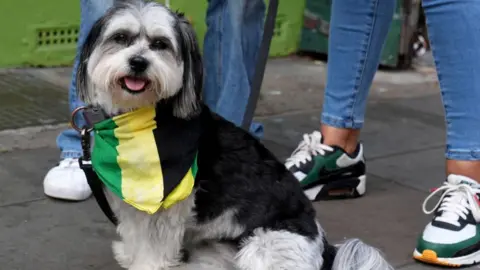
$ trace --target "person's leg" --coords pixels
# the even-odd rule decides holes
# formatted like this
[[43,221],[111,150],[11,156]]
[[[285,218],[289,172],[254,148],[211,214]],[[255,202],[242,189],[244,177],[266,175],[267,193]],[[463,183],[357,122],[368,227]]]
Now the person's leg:
[[480,2],[469,0],[422,0],[425,12],[441,90],[446,117],[447,136],[446,155],[446,167],[447,181],[426,199],[425,203],[434,198],[434,194],[442,194],[436,208],[431,210],[423,209],[427,213],[434,213],[433,219],[426,227],[418,241],[414,257],[420,260],[435,264],[450,265],[467,265],[480,262],[480,231],[480,209],[479,205],[480,187],[480,122],[480,62],[480,25],[478,21],[480,14]]
[[[263,0],[210,0],[206,16],[207,31],[204,42],[204,58],[205,70],[204,101],[213,111],[239,126],[241,125],[247,104],[256,63],[257,53],[262,39],[265,8]],[[253,123],[251,129],[253,134],[260,137],[264,134],[261,124]]]
[[[51,169],[47,174],[44,181],[44,191],[46,195],[57,198],[72,200],[82,200],[88,198],[91,193],[83,172],[78,165],[78,159],[82,154],[82,150],[80,142],[80,134],[76,131],[72,129],[66,129],[57,137],[57,145],[61,152],[59,165]],[[76,74],[81,47],[95,21],[113,4],[113,0],[104,0],[100,1],[92,0],[80,0],[81,12],[81,21],[76,55],[73,68],[73,72],[69,92],[69,108],[71,113],[76,108],[84,104],[78,99],[76,91]],[[77,125],[81,126],[84,122],[83,118],[78,114],[76,120]]]
[[358,196],[365,194],[365,166],[362,147],[358,142],[360,130],[363,124],[368,94],[374,75],[378,67],[384,42],[389,30],[396,4],[396,0],[337,0],[332,2],[329,43],[326,87],[320,132],[316,131],[311,134],[305,134],[304,139],[286,162],[287,168],[291,170],[301,183],[310,199],[316,200],[339,196],[343,197]]

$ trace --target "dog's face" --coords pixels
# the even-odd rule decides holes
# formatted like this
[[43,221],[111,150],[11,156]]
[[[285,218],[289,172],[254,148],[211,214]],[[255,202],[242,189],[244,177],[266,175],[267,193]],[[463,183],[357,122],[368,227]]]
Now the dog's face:
[[174,13],[158,3],[138,1],[125,1],[117,4],[95,23],[84,44],[82,50],[77,75],[77,87],[80,97],[88,104],[101,107],[108,113],[113,114],[155,104],[163,101],[167,104],[171,104],[175,117],[187,118],[197,112],[199,99],[201,94],[203,70],[201,58],[194,31],[183,15]]

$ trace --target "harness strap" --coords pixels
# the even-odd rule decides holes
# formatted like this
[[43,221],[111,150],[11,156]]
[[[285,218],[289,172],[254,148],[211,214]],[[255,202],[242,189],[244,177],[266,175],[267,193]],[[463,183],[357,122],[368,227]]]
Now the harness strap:
[[80,166],[86,175],[87,181],[97,202],[97,203],[103,212],[107,217],[115,226],[118,225],[118,221],[109,204],[104,191],[103,185],[97,174],[95,172],[92,167],[91,162],[87,162],[81,159],[79,160]]
[[79,164],[85,175],[93,195],[96,199],[97,203],[103,212],[112,223],[116,226],[118,225],[118,221],[109,204],[104,191],[103,184],[94,170],[92,165],[90,151],[90,139],[91,141],[90,133],[86,127],[83,127],[81,134],[81,143],[83,152],[83,156],[79,160]]
[[333,266],[334,261],[336,256],[337,251],[336,247],[333,246],[329,244],[327,240],[324,237],[323,241],[324,249],[322,254],[323,260],[323,264],[321,270],[331,270]]

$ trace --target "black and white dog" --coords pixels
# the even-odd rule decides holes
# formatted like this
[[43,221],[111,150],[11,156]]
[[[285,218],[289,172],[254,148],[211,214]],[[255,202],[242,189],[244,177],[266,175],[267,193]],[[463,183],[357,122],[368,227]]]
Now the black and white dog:
[[[383,270],[392,269],[377,250],[357,240],[350,240],[338,247],[329,245],[321,227],[315,219],[315,211],[294,176],[257,140],[248,133],[209,111],[201,102],[203,68],[199,49],[193,28],[184,17],[155,2],[131,1],[118,1],[93,27],[82,49],[77,81],[78,93],[86,103],[101,108],[111,116],[146,106],[157,104],[164,107],[164,112],[183,121],[199,120],[202,128],[198,146],[198,168],[193,195],[166,210],[162,210],[152,215],[137,210],[116,197],[111,195],[111,205],[119,220],[117,231],[122,240],[113,243],[114,257],[122,267],[132,270],[192,269],[283,270],[316,270],[325,269],[348,270]],[[185,251],[190,255],[186,258]]]

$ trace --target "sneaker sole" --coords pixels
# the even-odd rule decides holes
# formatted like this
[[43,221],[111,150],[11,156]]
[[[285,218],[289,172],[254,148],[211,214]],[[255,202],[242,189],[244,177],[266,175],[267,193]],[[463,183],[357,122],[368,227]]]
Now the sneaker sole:
[[480,263],[480,251],[464,256],[460,257],[450,258],[438,258],[436,252],[432,250],[424,250],[422,254],[415,249],[413,256],[414,259],[427,264],[437,265],[447,267],[453,267],[457,268],[462,267],[474,265]]
[[72,192],[71,190],[65,189],[54,188],[50,188],[44,185],[44,193],[49,197],[57,199],[72,201],[83,201],[87,199],[91,196],[91,192],[85,192],[81,193],[77,192]]
[[308,198],[312,201],[340,199],[355,198],[360,197],[364,195],[366,191],[366,175],[361,175],[363,176],[352,178],[348,178],[333,182],[323,185],[319,185],[309,188],[305,189],[304,192]]

